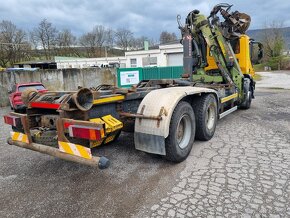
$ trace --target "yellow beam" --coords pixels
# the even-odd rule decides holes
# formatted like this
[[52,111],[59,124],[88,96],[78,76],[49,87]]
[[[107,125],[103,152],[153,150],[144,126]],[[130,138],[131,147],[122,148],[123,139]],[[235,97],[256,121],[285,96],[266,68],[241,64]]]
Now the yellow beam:
[[118,96],[108,97],[96,99],[93,101],[93,104],[101,104],[113,102],[118,101],[124,100],[125,97],[121,95]]
[[221,103],[224,103],[238,97],[238,93],[234,93],[236,94],[233,94],[229,96],[225,97],[221,99]]

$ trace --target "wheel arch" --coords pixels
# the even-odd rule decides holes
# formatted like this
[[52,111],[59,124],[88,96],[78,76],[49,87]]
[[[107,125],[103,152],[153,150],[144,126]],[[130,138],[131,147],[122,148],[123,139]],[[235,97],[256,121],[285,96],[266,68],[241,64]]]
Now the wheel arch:
[[[137,113],[142,114],[149,117],[155,117],[160,115],[161,119],[160,121],[153,119],[144,119],[136,118],[135,123],[134,139],[135,143],[135,148],[146,152],[164,155],[166,154],[165,147],[165,138],[167,138],[169,134],[169,127],[173,112],[176,106],[179,102],[183,100],[188,101],[192,104],[195,97],[203,95],[207,93],[213,93],[218,100],[217,93],[215,90],[206,88],[198,87],[170,87],[172,88],[167,88],[155,90],[146,95],[145,97],[139,105]],[[220,102],[217,100],[217,104]]]

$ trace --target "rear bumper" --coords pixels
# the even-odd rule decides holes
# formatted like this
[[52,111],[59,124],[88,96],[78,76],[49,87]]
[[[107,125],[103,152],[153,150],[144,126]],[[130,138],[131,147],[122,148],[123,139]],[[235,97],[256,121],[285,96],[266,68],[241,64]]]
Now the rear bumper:
[[8,144],[28,149],[52,156],[65,160],[75,162],[86,165],[94,167],[98,167],[100,169],[104,169],[109,167],[110,163],[110,162],[107,158],[103,157],[92,157],[91,159],[87,159],[73,155],[65,153],[56,148],[51,147],[40,144],[34,143],[30,143],[30,144],[13,140],[10,138],[7,140]]
[[[23,133],[17,132],[11,132],[11,137],[7,139],[8,144],[28,149],[59,158],[65,160],[75,162],[86,165],[94,167],[98,167],[100,169],[104,169],[110,166],[110,161],[106,157],[100,156],[92,156],[90,148],[85,147],[77,144],[70,143],[64,135],[63,124],[64,121],[69,121],[79,123],[81,122],[83,125],[87,125],[96,126],[97,124],[85,121],[77,121],[65,119],[59,119],[57,128],[58,136],[58,140],[59,148],[57,148],[46,145],[35,143],[32,139],[28,123],[27,115],[18,113],[11,112],[8,116],[10,116],[12,120],[10,120],[11,125],[15,127],[16,123],[22,125],[23,129]],[[21,120],[21,123],[13,119]]]

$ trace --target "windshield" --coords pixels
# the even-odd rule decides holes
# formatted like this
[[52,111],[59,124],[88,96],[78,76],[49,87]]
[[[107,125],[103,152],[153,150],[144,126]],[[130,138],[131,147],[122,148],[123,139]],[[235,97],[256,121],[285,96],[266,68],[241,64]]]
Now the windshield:
[[46,88],[42,85],[27,85],[23,86],[19,86],[18,88],[19,92],[23,92],[25,90],[29,88],[35,88],[37,90],[43,90]]

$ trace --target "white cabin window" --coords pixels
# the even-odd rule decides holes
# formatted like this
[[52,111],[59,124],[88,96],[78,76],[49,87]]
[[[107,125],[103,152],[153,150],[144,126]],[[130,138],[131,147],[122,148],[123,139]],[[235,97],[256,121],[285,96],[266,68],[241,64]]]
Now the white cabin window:
[[132,68],[137,67],[137,60],[135,57],[134,59],[130,59],[130,65]]

